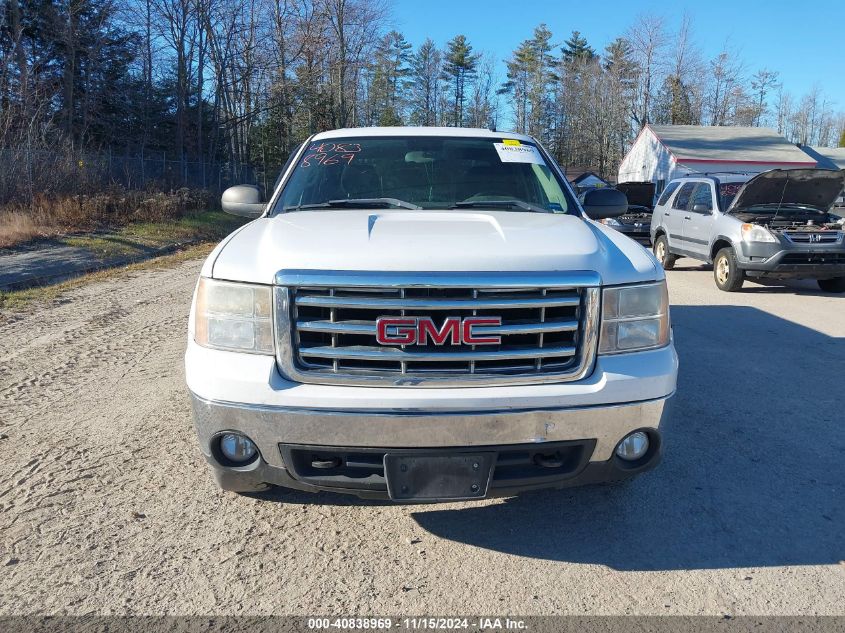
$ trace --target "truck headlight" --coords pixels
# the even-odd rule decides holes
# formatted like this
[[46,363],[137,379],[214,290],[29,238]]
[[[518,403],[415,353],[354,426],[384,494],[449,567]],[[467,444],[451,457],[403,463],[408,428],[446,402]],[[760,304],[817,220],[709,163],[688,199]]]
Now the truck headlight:
[[741,225],[742,240],[748,242],[765,242],[772,243],[777,242],[777,240],[768,229],[762,226],[745,223]]
[[602,319],[599,348],[599,353],[608,354],[637,351],[665,347],[669,342],[669,305],[667,288],[665,281],[640,285],[609,288],[603,290]]
[[194,334],[197,344],[209,348],[273,355],[272,316],[272,298],[271,287],[267,286],[220,281],[201,277],[197,291]]

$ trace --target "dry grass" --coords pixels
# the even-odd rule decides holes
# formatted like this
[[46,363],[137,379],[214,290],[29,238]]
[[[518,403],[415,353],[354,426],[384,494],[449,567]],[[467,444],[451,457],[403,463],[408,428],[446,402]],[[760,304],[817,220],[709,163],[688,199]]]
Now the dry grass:
[[37,305],[54,301],[67,292],[87,283],[109,279],[128,273],[167,268],[186,261],[206,257],[215,246],[216,242],[206,242],[190,246],[171,254],[122,267],[107,269],[83,275],[61,283],[50,286],[11,291],[0,291],[0,323],[6,320],[16,312],[31,308]]
[[9,205],[0,209],[0,248],[6,248],[36,239],[53,237],[71,232],[80,232],[119,227],[139,222],[159,222],[178,219],[190,212],[209,208],[212,200],[206,191],[182,189],[170,193],[133,191],[115,188],[95,194],[58,197],[37,196],[31,206]]
[[[7,291],[0,290],[0,311],[13,312],[27,307],[34,302],[52,301],[68,290],[88,282],[108,278],[121,272],[160,268],[207,255],[216,243],[245,222],[244,218],[229,215],[219,211],[208,211],[172,220],[131,224],[110,235],[77,236],[62,238],[61,243],[88,249],[106,259],[112,257],[145,257],[149,251],[144,246],[162,247],[186,242],[190,242],[175,252],[128,265],[109,268],[85,274],[57,284]],[[9,314],[0,313],[0,322]]]
[[39,223],[37,219],[30,214],[18,211],[8,211],[0,215],[0,247],[6,247],[28,241],[40,236],[39,233]]

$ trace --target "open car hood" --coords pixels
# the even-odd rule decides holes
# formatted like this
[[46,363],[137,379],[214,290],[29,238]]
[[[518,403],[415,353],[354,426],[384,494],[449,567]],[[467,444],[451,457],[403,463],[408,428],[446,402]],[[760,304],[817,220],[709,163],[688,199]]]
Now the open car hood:
[[792,169],[786,170],[776,169],[759,174],[751,179],[740,189],[727,211],[733,212],[759,205],[775,204],[811,206],[827,212],[845,186],[845,171],[821,169]]
[[645,207],[652,209],[654,205],[655,184],[652,182],[624,182],[616,185],[617,189],[625,194],[628,200],[629,206],[636,206]]

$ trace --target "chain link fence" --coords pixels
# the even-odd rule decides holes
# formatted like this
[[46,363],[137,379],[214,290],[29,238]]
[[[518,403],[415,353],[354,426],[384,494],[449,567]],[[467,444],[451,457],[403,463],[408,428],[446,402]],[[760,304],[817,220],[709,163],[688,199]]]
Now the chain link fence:
[[277,170],[266,174],[250,165],[222,162],[176,160],[165,153],[148,152],[142,155],[132,156],[110,152],[97,152],[73,153],[23,148],[15,149],[0,149],[0,204],[13,203],[28,203],[41,196],[84,195],[97,193],[111,187],[121,187],[128,190],[170,191],[182,188],[202,189],[216,194],[235,184],[254,184],[264,187],[272,187]]

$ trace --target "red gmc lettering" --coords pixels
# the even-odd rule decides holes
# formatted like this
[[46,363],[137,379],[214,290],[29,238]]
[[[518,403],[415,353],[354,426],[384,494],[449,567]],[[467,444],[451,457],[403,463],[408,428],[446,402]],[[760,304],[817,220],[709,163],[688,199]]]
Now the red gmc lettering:
[[[415,343],[417,336],[417,320],[413,318],[383,318],[377,319],[377,341],[381,344],[398,344],[402,345]],[[388,331],[389,326],[393,331]]]
[[452,344],[487,345],[501,343],[501,335],[477,335],[474,331],[474,326],[501,326],[501,317],[468,317],[464,319],[457,317],[446,317],[439,329],[430,317],[407,318],[403,317],[379,317],[376,322],[377,328],[376,336],[378,343],[385,345],[426,345],[430,342],[436,345]]
[[435,345],[443,345],[451,335],[451,345],[456,345],[460,344],[461,338],[461,319],[458,317],[447,317],[439,331],[431,318],[418,318],[418,334],[417,343],[424,346],[429,336]]
[[501,335],[477,336],[473,335],[473,327],[477,325],[485,326],[501,326],[501,317],[470,317],[463,320],[463,342],[466,344],[478,345],[493,344],[501,344]]

